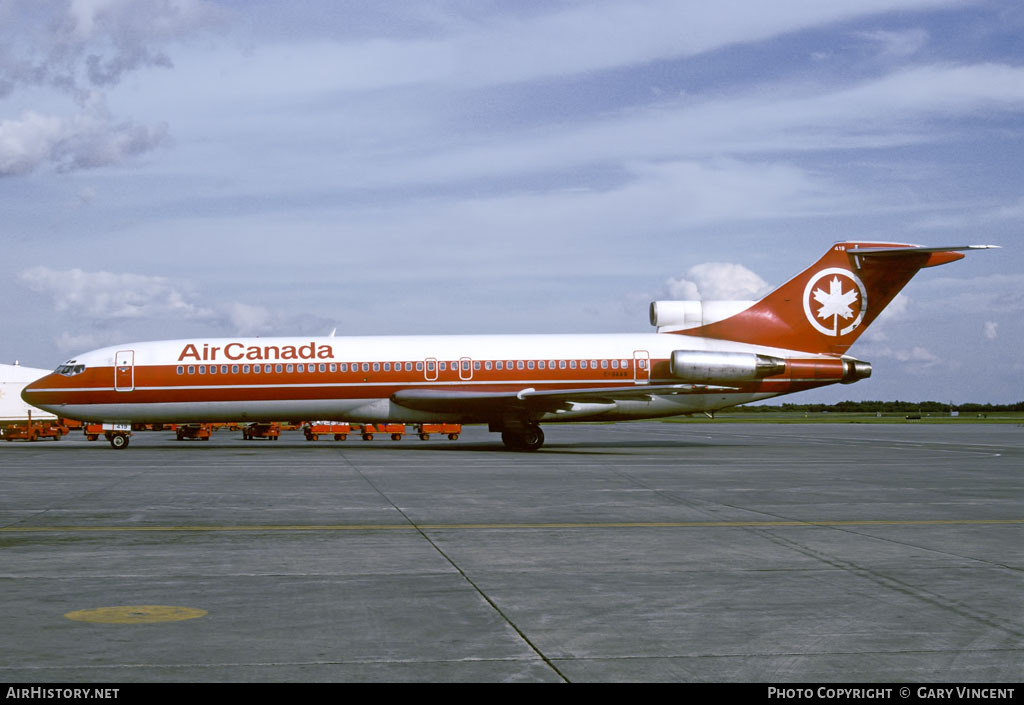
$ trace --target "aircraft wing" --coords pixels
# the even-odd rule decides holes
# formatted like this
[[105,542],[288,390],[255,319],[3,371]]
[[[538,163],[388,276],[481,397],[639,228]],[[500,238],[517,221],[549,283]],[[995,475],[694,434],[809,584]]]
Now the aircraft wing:
[[575,404],[613,404],[618,401],[649,401],[653,395],[672,395],[714,391],[724,391],[734,389],[729,387],[687,384],[645,385],[593,388],[549,390],[538,391],[532,387],[516,391],[488,392],[458,391],[434,389],[412,389],[398,391],[391,396],[392,402],[411,409],[441,413],[480,413],[497,412],[505,408],[516,408],[539,412],[572,410]]

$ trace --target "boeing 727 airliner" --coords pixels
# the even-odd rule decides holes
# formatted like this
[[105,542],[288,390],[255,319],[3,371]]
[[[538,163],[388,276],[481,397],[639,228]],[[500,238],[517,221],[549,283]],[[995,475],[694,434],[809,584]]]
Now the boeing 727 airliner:
[[[194,339],[124,344],[78,355],[24,389],[24,401],[66,418],[110,424],[331,419],[368,422],[430,422],[487,423],[512,450],[536,450],[544,444],[541,422],[641,419],[704,412],[836,383],[851,383],[870,376],[871,364],[846,355],[851,345],[918,270],[962,259],[961,251],[993,246],[924,247],[894,243],[845,242],[835,244],[813,265],[757,302],[658,301],[651,304],[651,320],[658,332],[641,334],[336,337]],[[113,447],[126,447],[128,435],[111,435]]]

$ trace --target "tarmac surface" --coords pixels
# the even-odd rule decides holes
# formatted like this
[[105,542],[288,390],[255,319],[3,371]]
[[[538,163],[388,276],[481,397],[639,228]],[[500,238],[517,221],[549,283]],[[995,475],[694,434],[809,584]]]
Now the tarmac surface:
[[0,681],[12,683],[459,681],[963,682],[1020,683],[1024,676],[1024,428],[1012,425],[793,425],[634,423],[546,426],[547,444],[537,453],[509,453],[483,428],[466,428],[460,440],[307,441],[296,431],[277,441],[242,441],[240,433],[218,432],[210,442],[178,441],[168,432],[137,433],[124,451],[74,435],[60,442],[0,443]]

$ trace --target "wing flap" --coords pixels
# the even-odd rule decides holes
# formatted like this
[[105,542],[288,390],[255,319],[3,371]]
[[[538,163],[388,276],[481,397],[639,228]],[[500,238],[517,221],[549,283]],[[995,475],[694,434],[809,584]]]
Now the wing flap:
[[477,413],[498,412],[504,409],[519,408],[529,411],[548,411],[571,410],[574,404],[613,404],[619,401],[648,401],[655,395],[673,395],[734,390],[730,387],[686,384],[646,385],[594,388],[542,390],[527,388],[516,391],[503,391],[489,392],[434,389],[412,389],[396,391],[391,397],[392,402],[410,409],[441,413]]

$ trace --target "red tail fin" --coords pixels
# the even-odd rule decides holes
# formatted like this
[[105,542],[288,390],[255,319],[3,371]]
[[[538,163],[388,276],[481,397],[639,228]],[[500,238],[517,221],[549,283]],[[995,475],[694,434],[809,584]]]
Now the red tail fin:
[[858,337],[920,269],[952,262],[963,257],[958,251],[992,246],[966,246],[927,248],[896,243],[843,242],[835,244],[820,260],[749,308],[729,318],[700,327],[677,331],[682,335],[692,335],[809,352],[840,355],[845,353]]

